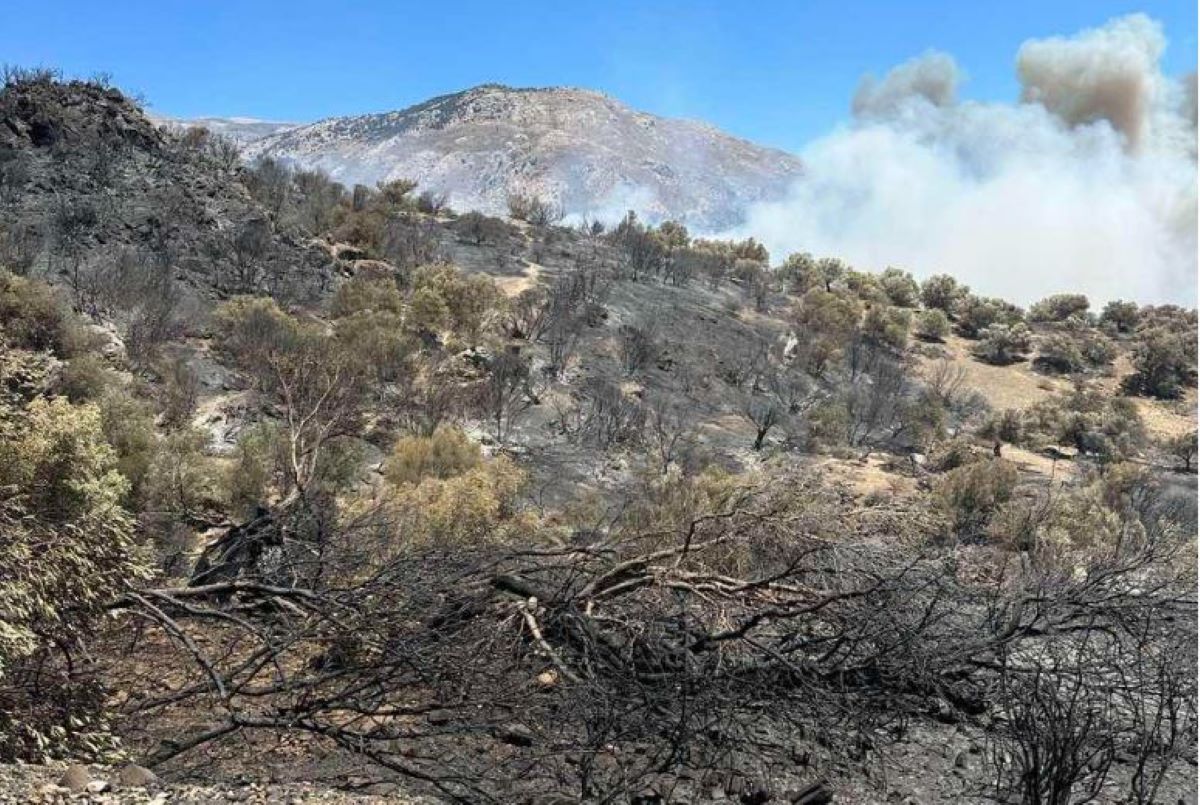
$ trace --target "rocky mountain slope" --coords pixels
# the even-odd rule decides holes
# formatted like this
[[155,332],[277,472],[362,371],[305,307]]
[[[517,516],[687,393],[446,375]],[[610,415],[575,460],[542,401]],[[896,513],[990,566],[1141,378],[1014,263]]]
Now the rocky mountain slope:
[[270,276],[283,287],[311,295],[328,282],[328,255],[311,247],[303,233],[277,220],[276,212],[249,193],[236,150],[218,138],[189,136],[171,127],[159,126],[135,103],[116,90],[81,81],[57,82],[49,74],[11,82],[0,96],[0,264],[16,272],[41,271],[75,290],[94,311],[116,304],[134,274],[160,286],[167,277],[160,266],[173,264],[180,288],[159,288],[164,299],[184,292],[205,295],[251,290]]
[[695,228],[720,228],[738,221],[746,204],[780,195],[802,172],[800,160],[786,153],[740,140],[700,122],[662,118],[633,110],[609,96],[577,88],[515,89],[493,84],[432,99],[404,110],[326,120],[269,134],[246,147],[246,157],[273,156],[304,167],[322,169],[345,185],[408,177],[425,187],[446,194],[455,209],[502,213],[509,193],[530,193],[559,200],[568,213],[615,217],[631,207],[653,219],[676,218]]
[[204,117],[179,120],[152,114],[148,114],[149,119],[159,124],[182,128],[193,127],[202,127],[213,133],[227,138],[243,146],[273,134],[296,128],[301,124],[291,122],[269,121],[246,117]]

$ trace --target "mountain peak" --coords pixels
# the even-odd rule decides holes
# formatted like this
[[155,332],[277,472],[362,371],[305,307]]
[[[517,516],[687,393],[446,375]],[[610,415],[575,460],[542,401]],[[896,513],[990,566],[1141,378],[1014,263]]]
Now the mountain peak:
[[534,194],[560,202],[568,213],[613,218],[631,208],[651,219],[677,218],[703,230],[738,224],[748,204],[780,196],[801,173],[801,162],[792,155],[732,137],[705,123],[661,117],[634,110],[611,96],[590,89],[563,87],[518,88],[489,83],[438,96],[400,110],[328,119],[275,132],[247,145],[247,157],[272,156],[303,167],[321,169],[347,185],[410,177],[425,188],[447,194],[453,207],[496,213],[504,211],[507,198],[514,193]]

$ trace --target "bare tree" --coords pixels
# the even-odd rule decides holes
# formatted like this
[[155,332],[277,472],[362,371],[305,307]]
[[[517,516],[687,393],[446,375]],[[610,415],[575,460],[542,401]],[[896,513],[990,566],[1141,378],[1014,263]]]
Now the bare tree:
[[540,198],[534,195],[517,193],[509,195],[507,202],[509,213],[512,218],[525,221],[536,226],[549,226],[558,223],[563,219],[565,212],[561,202]]
[[486,376],[480,391],[480,405],[491,423],[495,439],[502,444],[506,441],[512,426],[518,415],[539,400],[532,387],[529,366],[526,360],[512,352],[502,352],[489,362]]
[[651,399],[647,406],[647,426],[648,440],[659,466],[660,472],[665,474],[673,464],[687,464],[696,446],[696,438],[694,402],[689,399],[671,401],[665,394]]
[[769,349],[763,352],[769,357],[758,366],[743,406],[743,415],[755,426],[755,439],[752,446],[755,451],[760,450],[771,430],[784,423],[796,423],[805,413],[819,402],[822,396],[809,378],[792,363],[770,357]]
[[623,369],[626,375],[634,375],[657,358],[659,348],[657,342],[657,326],[655,315],[651,315],[637,324],[625,324],[618,329],[618,355]]
[[646,421],[646,411],[639,400],[628,398],[617,384],[601,378],[590,378],[584,384],[583,395],[584,401],[580,413],[580,420],[574,435],[586,442],[605,449],[618,445],[634,443],[641,439]]

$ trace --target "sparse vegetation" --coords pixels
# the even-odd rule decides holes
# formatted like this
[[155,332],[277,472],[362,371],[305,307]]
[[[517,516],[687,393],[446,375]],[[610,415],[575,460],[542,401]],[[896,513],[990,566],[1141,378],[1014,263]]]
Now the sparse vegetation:
[[[104,757],[117,748],[167,776],[256,774],[310,757],[358,788],[398,785],[457,801],[696,801],[716,787],[742,802],[777,801],[788,787],[876,784],[862,769],[899,740],[912,755],[968,738],[977,747],[956,770],[986,796],[1061,803],[1100,791],[1146,802],[1195,778],[1195,503],[1183,473],[1195,473],[1195,312],[1112,302],[1095,318],[1080,294],[1054,295],[1029,309],[977,295],[947,275],[863,272],[835,257],[792,254],[776,269],[761,242],[698,240],[678,221],[561,227],[558,204],[515,195],[509,221],[445,208],[445,199],[406,180],[350,188],[269,159],[244,167],[208,132],[157,130],[114,90],[41,73],[11,73],[0,93],[0,116],[42,114],[46,127],[0,156],[0,355],[0,760]],[[108,109],[129,123],[118,132],[93,123]]]

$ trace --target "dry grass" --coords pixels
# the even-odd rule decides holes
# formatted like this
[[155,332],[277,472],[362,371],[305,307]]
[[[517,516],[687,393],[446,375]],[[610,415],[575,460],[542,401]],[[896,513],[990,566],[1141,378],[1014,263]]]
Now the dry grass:
[[528,262],[521,276],[497,276],[493,277],[495,284],[506,297],[512,298],[537,284],[542,267],[532,262]]
[[[1070,379],[1043,375],[1035,371],[1028,360],[1007,366],[993,366],[977,360],[969,354],[974,342],[951,335],[943,347],[946,359],[964,371],[964,385],[983,394],[995,409],[1023,409],[1054,394],[1071,390]],[[1189,432],[1197,428],[1197,397],[1195,389],[1189,389],[1180,401],[1163,401],[1144,398],[1133,398],[1151,437],[1162,438]],[[1115,395],[1119,393],[1121,379],[1133,371],[1128,354],[1123,352],[1114,360],[1113,373],[1096,381],[1106,392]],[[920,364],[925,371],[933,367],[940,359],[923,357]],[[1040,464],[1044,457],[1031,454]]]
[[[1070,382],[1057,378],[1049,378],[1034,371],[1028,361],[1005,366],[994,366],[975,359],[970,352],[975,342],[951,334],[943,346],[946,359],[965,372],[964,384],[968,388],[973,389],[984,395],[995,409],[1023,409],[1059,391],[1069,390]],[[922,369],[929,369],[941,359],[921,358]]]
[[[1133,399],[1136,406],[1150,435],[1159,438],[1171,437],[1197,430],[1197,396],[1196,389],[1187,389],[1180,400],[1166,401],[1139,397]],[[1120,380],[1134,371],[1128,353],[1121,353],[1114,362],[1114,375],[1103,380],[1104,388],[1114,394],[1119,393]]]
[[1074,474],[1075,467],[1072,461],[1066,460],[1056,460],[1050,456],[1028,450],[1015,445],[1005,444],[1002,449],[1004,458],[1012,462],[1024,473],[1031,473],[1058,481],[1065,481]]
[[894,458],[883,454],[871,453],[865,460],[857,459],[822,458],[815,463],[819,472],[833,483],[844,484],[860,497],[877,496],[907,496],[917,493],[916,479],[893,472],[885,466]]

